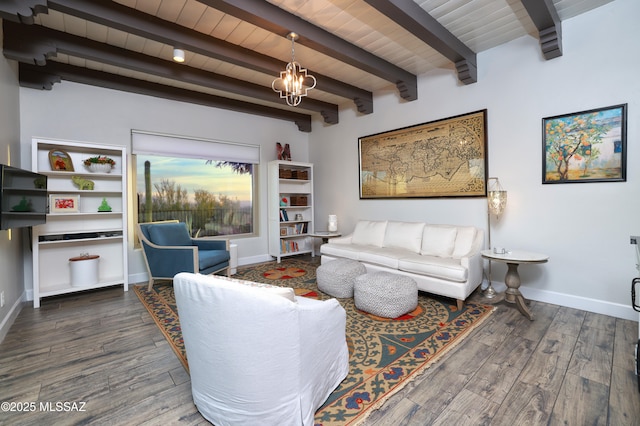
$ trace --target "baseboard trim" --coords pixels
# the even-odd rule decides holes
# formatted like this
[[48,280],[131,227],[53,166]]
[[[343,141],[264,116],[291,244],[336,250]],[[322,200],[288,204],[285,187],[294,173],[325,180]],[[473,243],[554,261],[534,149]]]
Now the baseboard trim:
[[527,300],[528,299],[562,306],[610,316],[633,321],[638,322],[639,318],[639,313],[633,310],[630,303],[627,305],[593,299],[574,295],[570,295],[551,291],[524,287],[519,288]]
[[26,303],[25,293],[23,293],[22,297],[17,300],[12,306],[8,313],[0,324],[0,342],[2,342],[6,336],[17,317]]
[[129,286],[141,283],[148,283],[148,274],[143,272],[144,273],[130,274],[128,277]]
[[272,261],[275,259],[273,257],[267,254],[263,254],[263,255],[252,256],[250,257],[246,257],[238,259],[238,265],[241,266],[267,262]]

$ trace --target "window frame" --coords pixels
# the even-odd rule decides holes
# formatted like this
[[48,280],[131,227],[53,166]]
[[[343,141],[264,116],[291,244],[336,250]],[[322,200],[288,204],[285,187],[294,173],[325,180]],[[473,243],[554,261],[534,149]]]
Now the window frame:
[[[132,167],[133,206],[134,238],[134,246],[139,249],[139,242],[137,236],[137,227],[139,215],[138,196],[139,190],[137,182],[138,178],[137,155],[153,155],[178,158],[234,162],[244,162],[252,164],[251,183],[251,198],[252,232],[247,233],[197,237],[204,239],[229,239],[254,238],[259,235],[259,207],[258,203],[259,173],[260,146],[235,142],[170,135],[132,130],[131,169]],[[217,150],[229,153],[227,159],[221,158],[208,158],[203,152]],[[186,156],[181,152],[176,152],[175,146],[180,146],[180,151],[185,150]],[[143,138],[141,143],[136,143],[136,137]],[[157,152],[149,152],[151,148],[157,148]]]

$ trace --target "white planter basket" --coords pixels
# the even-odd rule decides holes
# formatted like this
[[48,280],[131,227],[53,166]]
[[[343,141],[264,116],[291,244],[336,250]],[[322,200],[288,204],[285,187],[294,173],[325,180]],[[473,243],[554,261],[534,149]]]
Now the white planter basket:
[[90,171],[96,173],[110,173],[112,168],[111,164],[92,163],[88,166],[87,166]]

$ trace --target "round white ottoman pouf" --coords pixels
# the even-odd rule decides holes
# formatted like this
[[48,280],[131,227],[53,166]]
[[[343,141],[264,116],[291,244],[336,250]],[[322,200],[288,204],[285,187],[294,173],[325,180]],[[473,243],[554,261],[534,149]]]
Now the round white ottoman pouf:
[[331,296],[339,298],[348,298],[353,297],[353,293],[354,279],[358,276],[366,273],[365,266],[356,261],[348,259],[336,259],[323,264],[318,267],[316,271],[317,285],[319,290]]
[[414,310],[417,306],[418,294],[417,283],[412,278],[405,276],[382,271],[378,272],[369,273],[356,277],[354,285],[354,301],[356,308],[374,315],[387,318],[396,318]]

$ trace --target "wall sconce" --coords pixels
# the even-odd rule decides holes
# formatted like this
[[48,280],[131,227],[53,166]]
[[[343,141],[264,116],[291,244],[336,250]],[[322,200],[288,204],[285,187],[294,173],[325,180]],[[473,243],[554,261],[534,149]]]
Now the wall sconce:
[[185,54],[184,50],[180,49],[174,48],[173,55],[173,59],[175,62],[182,63],[185,61]]

